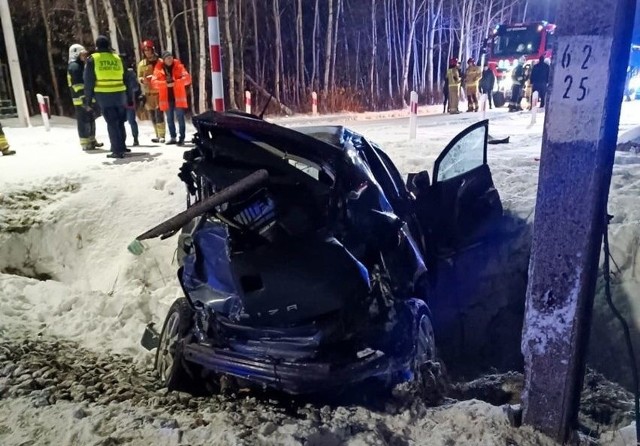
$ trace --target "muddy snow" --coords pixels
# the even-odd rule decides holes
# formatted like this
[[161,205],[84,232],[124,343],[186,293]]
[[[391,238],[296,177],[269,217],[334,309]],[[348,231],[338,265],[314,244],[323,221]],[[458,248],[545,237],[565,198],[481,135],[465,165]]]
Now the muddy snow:
[[[175,239],[149,241],[143,255],[136,257],[127,252],[127,246],[138,234],[185,208],[185,190],[177,175],[184,149],[148,143],[153,130],[147,122],[141,126],[143,147],[134,148],[134,156],[118,161],[105,158],[105,153],[84,153],[80,150],[73,120],[54,117],[50,133],[40,126],[24,129],[2,121],[8,140],[18,154],[0,159],[0,445],[41,444],[72,445],[137,444],[141,445],[218,444],[394,445],[417,444],[442,445],[550,445],[554,442],[528,428],[511,428],[505,410],[506,401],[493,401],[482,393],[460,392],[439,407],[430,408],[415,399],[390,400],[387,407],[292,405],[244,392],[205,399],[160,390],[151,369],[154,356],[138,344],[147,322],[161,323],[167,310],[181,292],[175,279]],[[344,123],[383,146],[403,173],[432,168],[436,157],[453,136],[479,118],[471,114],[419,118],[416,141],[409,141],[406,111],[384,115],[280,118],[284,125]],[[511,143],[489,147],[489,162],[505,208],[531,223],[536,194],[543,116],[531,127],[529,115],[494,110],[488,114],[492,137],[511,136]],[[639,259],[640,215],[640,156],[632,150],[617,153],[609,209],[615,216],[611,228],[612,255],[619,269],[615,278],[615,296],[624,313],[640,327]],[[629,423],[628,393],[603,392],[619,403],[609,420],[595,417],[584,423],[595,432],[609,431],[601,444],[625,444],[630,431],[613,432]],[[621,134],[639,124],[640,103],[624,103]],[[107,141],[105,122],[99,119],[98,140]],[[619,328],[607,319],[602,319],[603,334]],[[607,313],[599,295],[596,314]]]

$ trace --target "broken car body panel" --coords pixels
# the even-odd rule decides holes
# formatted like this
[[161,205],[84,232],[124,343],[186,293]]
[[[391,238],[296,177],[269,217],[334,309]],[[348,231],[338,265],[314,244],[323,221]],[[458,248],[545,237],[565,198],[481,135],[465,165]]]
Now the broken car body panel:
[[[412,378],[422,363],[436,359],[428,306],[427,283],[430,279],[425,260],[447,251],[437,244],[451,221],[456,229],[443,244],[456,249],[474,238],[467,220],[488,218],[503,212],[486,163],[486,121],[476,128],[485,130],[482,163],[469,169],[465,152],[481,143],[461,136],[453,162],[445,155],[436,166],[433,185],[421,184],[414,197],[386,153],[364,137],[340,125],[289,129],[247,115],[209,112],[194,118],[196,147],[186,153],[180,176],[189,191],[188,204],[203,200],[261,168],[269,172],[266,183],[236,197],[188,224],[180,237],[181,268],[178,277],[194,312],[192,329],[178,341],[184,362],[202,366],[212,380],[222,375],[233,376],[245,382],[296,393],[309,393],[378,377],[392,383]],[[435,202],[452,215],[439,215]],[[459,206],[471,206],[469,214],[460,211]],[[462,244],[453,242],[463,230]],[[162,345],[158,354],[164,354],[171,349]]]

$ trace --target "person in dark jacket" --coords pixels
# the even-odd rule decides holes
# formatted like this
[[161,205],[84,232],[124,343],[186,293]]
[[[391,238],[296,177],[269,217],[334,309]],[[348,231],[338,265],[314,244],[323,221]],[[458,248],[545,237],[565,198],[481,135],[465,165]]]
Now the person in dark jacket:
[[447,113],[447,109],[449,97],[448,78],[445,73],[443,85],[443,99],[444,97],[443,104],[443,113]]
[[67,80],[75,111],[77,123],[77,130],[82,150],[93,150],[104,145],[96,141],[95,134],[95,126],[96,110],[92,107],[96,104],[91,104],[91,110],[85,109],[84,104],[85,97],[83,76],[84,72],[85,62],[88,56],[86,49],[81,44],[72,44],[69,48],[69,61],[67,75]]
[[521,98],[522,100],[523,86],[525,81],[524,64],[526,59],[523,57],[521,57],[512,72],[512,80],[513,82],[512,87],[511,98],[509,107],[509,111],[512,112],[523,110],[520,104]]
[[540,107],[545,107],[545,101],[550,72],[550,67],[545,61],[544,56],[541,56],[538,62],[533,66],[530,77],[530,81],[532,85],[532,93],[537,91],[540,101]]
[[131,128],[133,139],[133,146],[139,146],[139,130],[136,118],[137,99],[140,95],[140,87],[137,76],[135,62],[131,61],[126,54],[119,54],[122,60],[125,68],[125,76],[124,80],[127,91],[127,100],[126,111],[127,121]]
[[101,34],[96,40],[96,51],[87,60],[84,73],[85,95],[84,105],[87,110],[91,109],[92,99],[96,99],[102,111],[103,116],[107,124],[112,153],[108,154],[108,158],[123,158],[127,149],[125,144],[126,136],[125,127],[126,115],[127,91],[125,83],[125,70],[121,58],[111,50],[109,38]]
[[495,84],[495,76],[493,72],[488,65],[483,66],[483,71],[479,86],[480,92],[482,94],[486,94],[490,110],[493,108],[493,100],[492,95]]

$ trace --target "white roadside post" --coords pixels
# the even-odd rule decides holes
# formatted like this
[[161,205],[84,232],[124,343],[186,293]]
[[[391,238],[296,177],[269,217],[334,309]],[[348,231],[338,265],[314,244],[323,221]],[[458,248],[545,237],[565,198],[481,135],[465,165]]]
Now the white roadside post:
[[245,93],[245,112],[250,114],[252,109],[251,98],[251,92],[248,90],[246,90]]
[[410,94],[410,105],[409,136],[412,140],[416,138],[417,118],[417,114],[418,96],[417,92],[413,91]]
[[531,127],[536,124],[536,118],[538,107],[538,97],[539,93],[536,91],[532,94],[531,109],[531,123],[530,121],[529,127]]
[[485,93],[483,93],[480,98],[480,109],[482,113],[482,117],[481,120],[485,120],[486,118],[486,110],[488,98],[488,95]]
[[317,102],[317,94],[314,90],[314,92],[312,92],[312,115],[314,116],[318,115]]
[[43,95],[39,93],[37,95],[37,99],[39,106],[40,111],[46,131],[50,131],[50,126],[48,110],[47,104]]

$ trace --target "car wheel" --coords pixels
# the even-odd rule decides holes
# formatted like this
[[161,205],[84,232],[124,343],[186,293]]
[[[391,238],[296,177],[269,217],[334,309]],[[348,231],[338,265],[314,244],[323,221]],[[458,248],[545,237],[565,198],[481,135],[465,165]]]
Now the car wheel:
[[416,334],[416,354],[415,358],[416,374],[419,394],[424,402],[428,405],[436,405],[440,403],[447,392],[448,384],[444,365],[438,357],[435,341],[435,337],[430,315],[428,310],[421,313],[418,319]]
[[181,341],[189,332],[193,324],[193,311],[186,298],[183,297],[176,300],[171,306],[165,319],[161,333],[155,361],[155,368],[163,385],[170,390],[187,390],[189,386],[191,379],[189,372],[184,364],[184,360]]
[[416,365],[419,367],[427,362],[436,360],[436,351],[434,331],[429,315],[426,313],[421,314],[418,320],[416,338]]

